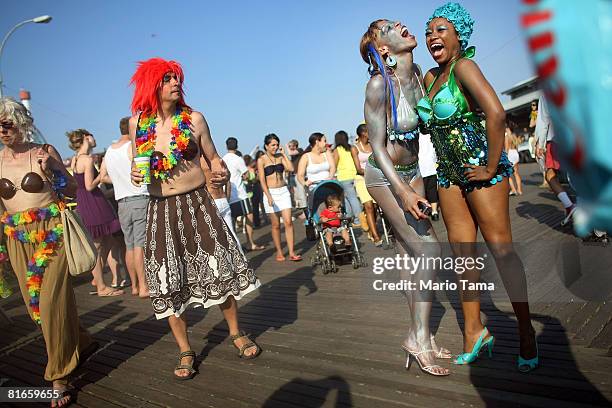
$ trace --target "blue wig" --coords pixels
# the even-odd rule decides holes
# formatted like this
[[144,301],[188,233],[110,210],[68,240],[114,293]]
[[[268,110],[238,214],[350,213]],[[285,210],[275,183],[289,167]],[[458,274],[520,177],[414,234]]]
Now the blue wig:
[[458,3],[450,2],[437,8],[427,22],[426,28],[434,18],[444,18],[452,23],[460,39],[461,50],[466,49],[473,30],[474,21],[468,11]]
[[394,128],[397,128],[397,108],[395,103],[395,99],[391,79],[389,75],[386,70],[386,67],[382,60],[382,58],[373,45],[369,43],[368,47],[368,51],[370,60],[373,58],[375,60],[377,67],[371,66],[369,70],[370,75],[374,75],[378,72],[380,72],[385,82],[385,91],[389,91],[391,101],[391,105],[392,117]]

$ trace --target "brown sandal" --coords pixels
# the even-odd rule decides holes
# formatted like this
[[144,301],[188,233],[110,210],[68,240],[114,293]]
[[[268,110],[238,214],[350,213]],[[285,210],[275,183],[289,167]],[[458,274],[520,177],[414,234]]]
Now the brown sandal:
[[[175,370],[186,370],[190,373],[186,376],[180,376],[174,373],[174,377],[178,380],[182,381],[192,379],[197,372],[193,366],[195,362],[196,356],[195,352],[191,350],[180,353],[177,366],[176,365]],[[192,357],[192,361],[189,365],[181,363],[183,357]]]
[[[262,349],[253,341],[248,337],[249,335],[243,331],[240,331],[238,334],[230,336],[234,347],[239,350],[239,354],[238,354],[240,358],[249,359],[253,359],[257,357],[261,353]],[[242,347],[238,347],[235,342],[235,341],[246,337],[247,341]],[[251,355],[245,355],[244,352],[248,349],[253,347],[257,348],[256,352]]]

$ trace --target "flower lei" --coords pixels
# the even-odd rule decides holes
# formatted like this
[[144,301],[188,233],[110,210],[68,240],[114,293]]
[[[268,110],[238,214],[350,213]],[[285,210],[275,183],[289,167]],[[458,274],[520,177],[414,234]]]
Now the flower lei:
[[16,229],[16,227],[38,221],[45,221],[50,219],[59,215],[64,206],[63,203],[57,204],[53,203],[47,207],[27,210],[11,215],[5,212],[0,218],[0,222],[4,225],[4,234],[13,239],[22,243],[36,244],[37,248],[27,264],[26,281],[26,287],[30,296],[30,307],[32,311],[32,317],[35,322],[41,324],[39,303],[41,286],[45,269],[59,244],[63,231],[63,224],[58,224],[50,230],[46,231],[42,230],[30,232]]
[[169,176],[170,170],[176,166],[179,161],[183,157],[183,153],[186,149],[190,139],[191,131],[190,127],[191,123],[191,110],[188,107],[178,108],[176,113],[172,118],[173,126],[171,130],[172,138],[169,145],[169,153],[166,157],[162,154],[154,154],[154,150],[156,141],[156,115],[141,115],[138,129],[136,131],[136,140],[137,156],[142,157],[151,157],[150,165],[152,174],[155,178],[166,180]]

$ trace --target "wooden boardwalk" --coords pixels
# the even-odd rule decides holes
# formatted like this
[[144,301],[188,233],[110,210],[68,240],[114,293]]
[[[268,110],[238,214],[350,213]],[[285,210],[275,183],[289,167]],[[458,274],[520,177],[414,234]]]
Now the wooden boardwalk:
[[[439,379],[425,374],[413,367],[407,373],[399,346],[404,337],[408,321],[407,309],[400,294],[376,294],[366,288],[372,280],[372,267],[353,270],[350,265],[343,266],[337,274],[323,275],[307,263],[276,263],[272,249],[248,255],[262,283],[261,289],[240,302],[241,324],[266,351],[256,360],[241,361],[227,341],[227,327],[218,308],[189,311],[190,336],[194,349],[198,352],[199,374],[192,381],[178,382],[171,378],[177,350],[165,321],[155,321],[149,302],[126,295],[113,299],[90,296],[87,279],[79,279],[76,288],[81,320],[103,347],[76,374],[75,384],[80,390],[76,406],[91,407],[426,407],[511,407],[518,406],[551,407],[611,406],[612,394],[612,308],[605,280],[597,280],[604,296],[577,284],[598,279],[588,268],[568,277],[553,267],[563,260],[565,266],[609,258],[612,247],[585,247],[567,230],[557,227],[564,214],[551,193],[537,188],[537,170],[533,164],[521,168],[526,180],[524,196],[510,199],[513,229],[518,246],[545,245],[527,264],[528,282],[542,282],[530,292],[542,367],[527,376],[514,370],[518,346],[515,320],[507,301],[497,300],[483,303],[489,329],[497,338],[493,359],[484,356],[471,366],[450,366],[451,376]],[[1,303],[13,323],[3,328],[0,337],[0,379],[8,379],[3,386],[41,386],[45,360],[43,339],[25,313],[21,298],[15,295]],[[463,320],[454,293],[440,293],[433,309],[433,323],[437,330],[437,342],[456,353],[462,349],[461,327]],[[303,228],[296,228],[298,247],[308,249],[306,261],[313,251],[312,243],[305,241]],[[366,242],[364,248],[367,258],[393,255]],[[256,241],[272,246],[269,227],[256,230]],[[446,240],[442,220],[435,225],[441,240]],[[570,290],[559,284],[559,276],[567,278]],[[570,248],[571,259],[563,259],[564,248]],[[580,296],[587,292],[595,297],[585,300]]]

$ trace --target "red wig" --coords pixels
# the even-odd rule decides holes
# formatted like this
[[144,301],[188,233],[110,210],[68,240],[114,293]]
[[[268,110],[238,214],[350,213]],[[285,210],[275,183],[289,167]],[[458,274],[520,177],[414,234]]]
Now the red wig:
[[184,101],[184,93],[182,85],[184,78],[183,71],[179,63],[175,61],[167,61],[161,58],[151,58],[151,59],[139,62],[137,70],[132,76],[130,84],[134,84],[135,90],[131,106],[132,113],[141,112],[145,114],[150,114],[158,112],[159,103],[158,92],[161,87],[164,75],[170,72],[175,73],[180,83],[180,99],[178,103],[179,107],[188,107]]

